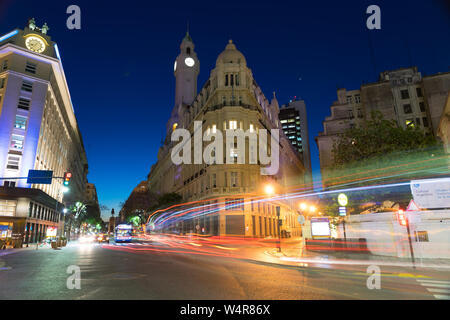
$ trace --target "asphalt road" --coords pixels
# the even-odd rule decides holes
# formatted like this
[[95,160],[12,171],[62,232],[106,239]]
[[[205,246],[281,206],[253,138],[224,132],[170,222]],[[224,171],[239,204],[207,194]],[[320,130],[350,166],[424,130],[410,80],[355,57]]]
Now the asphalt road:
[[[369,276],[366,272],[366,266],[349,270],[344,269],[289,266],[241,258],[230,257],[211,254],[198,254],[185,248],[174,251],[172,244],[140,242],[120,245],[80,244],[74,243],[60,250],[42,249],[38,250],[22,249],[16,253],[0,256],[0,299],[194,299],[198,300],[221,299],[359,299],[447,299],[450,285],[448,273],[422,270],[404,270],[382,269],[381,282],[381,289],[368,289],[366,283]],[[69,275],[66,270],[73,265],[78,266],[81,272],[80,289],[68,289],[67,282]]]

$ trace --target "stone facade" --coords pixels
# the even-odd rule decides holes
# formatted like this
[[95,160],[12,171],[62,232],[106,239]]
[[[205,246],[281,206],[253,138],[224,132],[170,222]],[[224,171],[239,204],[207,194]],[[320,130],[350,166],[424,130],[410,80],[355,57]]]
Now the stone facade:
[[372,111],[378,111],[382,113],[385,119],[394,120],[402,127],[413,126],[419,126],[436,136],[439,124],[439,120],[450,88],[450,72],[426,76],[422,76],[415,67],[382,72],[377,82],[362,85],[358,90],[348,91],[342,88],[337,91],[338,99],[331,107],[331,116],[325,118],[323,122],[324,130],[315,138],[319,151],[321,170],[334,165],[332,150],[334,142],[338,135],[347,129],[358,124],[363,119],[370,117]]
[[[264,95],[256,82],[243,54],[237,50],[235,44],[230,40],[225,49],[217,58],[215,68],[211,70],[209,78],[199,92],[195,92],[197,86],[183,79],[196,79],[199,63],[191,37],[187,34],[180,47],[181,51],[177,59],[175,74],[177,87],[174,110],[168,122],[166,138],[158,153],[158,162],[152,167],[148,177],[149,191],[158,194],[175,192],[181,195],[184,201],[199,201],[216,203],[221,208],[216,214],[201,218],[197,221],[185,221],[181,227],[181,232],[192,231],[197,224],[207,233],[216,235],[275,236],[275,205],[281,206],[281,215],[289,221],[289,225],[283,225],[294,235],[299,234],[300,227],[294,218],[296,214],[290,203],[252,203],[252,197],[263,195],[264,186],[269,183],[273,185],[277,193],[283,193],[288,188],[304,184],[305,169],[301,158],[283,134],[279,137],[280,159],[279,171],[274,175],[261,175],[261,164],[236,164],[187,164],[175,165],[171,159],[171,151],[176,143],[171,141],[171,133],[178,128],[184,128],[194,134],[194,121],[202,121],[202,133],[220,131],[224,133],[225,144],[225,131],[232,129],[253,130],[257,133],[262,129],[281,129],[278,117],[279,106],[275,96],[269,101]],[[225,210],[226,201],[237,201],[243,204],[232,210]],[[194,64],[190,67],[185,64],[186,58],[192,58]],[[249,159],[249,146],[247,142],[245,148],[246,159]],[[183,92],[183,99],[179,99],[178,92]],[[218,202],[217,198],[225,198],[225,202]],[[224,161],[227,148],[224,144]],[[237,146],[232,143],[231,150]],[[204,142],[203,149],[208,144]]]

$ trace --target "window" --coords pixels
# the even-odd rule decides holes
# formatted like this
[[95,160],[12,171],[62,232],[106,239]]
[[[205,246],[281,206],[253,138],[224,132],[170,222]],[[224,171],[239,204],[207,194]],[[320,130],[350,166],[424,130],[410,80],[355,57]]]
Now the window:
[[29,81],[24,80],[22,83],[22,85],[21,90],[29,92],[32,92],[33,83]]
[[236,86],[239,86],[240,85],[239,78],[239,74],[236,74],[235,76],[235,80]]
[[355,103],[360,103],[361,99],[359,94],[355,95]]
[[404,106],[403,104],[403,109],[405,114],[409,114],[412,113],[412,109],[410,104],[405,104]]
[[426,111],[424,102],[419,102],[420,110],[421,112],[425,112]]
[[216,183],[216,173],[213,173],[211,177],[212,179],[212,187],[215,188],[216,188],[217,184]]
[[404,99],[409,99],[409,94],[408,90],[401,90],[401,98]]
[[189,56],[190,55],[191,51],[190,47],[187,47],[186,52]]
[[26,129],[26,126],[27,118],[19,115],[16,115],[14,127],[20,129]]
[[407,119],[405,122],[406,127],[414,127],[414,120],[412,119]]
[[[0,216],[14,216],[16,210],[17,202],[16,200],[0,200]],[[5,186],[9,186],[13,187],[15,184],[15,182],[11,181],[5,181]],[[7,182],[11,183],[14,185],[7,185]]]
[[346,100],[347,98],[347,103],[350,103],[348,104],[352,103],[352,96],[347,96]]
[[235,199],[230,198],[226,198],[225,201],[225,210],[244,210],[244,200],[243,198]]
[[232,187],[236,187],[238,184],[238,173],[236,172],[231,172],[231,185]]
[[2,70],[4,70],[8,69],[8,60],[4,60],[3,63]]
[[251,122],[249,126],[249,131],[252,132],[254,132],[254,126]]
[[11,148],[17,149],[22,151],[23,147],[24,136],[18,135],[13,134],[12,136],[11,143]]
[[7,78],[1,78],[0,81],[0,89],[4,88],[5,83],[5,79]]
[[423,96],[422,91],[423,90],[419,87],[416,88],[417,97],[422,97]]
[[228,86],[228,74],[226,74],[225,77],[225,86]]
[[35,74],[36,73],[36,69],[37,65],[33,63],[29,62],[26,62],[26,64],[25,71],[31,73]]
[[14,181],[5,181],[4,184],[5,187],[15,187],[16,182]]
[[235,120],[230,120],[229,123],[229,129],[237,129],[237,121]]
[[425,117],[422,118],[423,125],[424,127],[428,127],[428,119]]
[[234,86],[234,76],[232,73],[230,76],[230,85],[233,86]]
[[222,104],[225,105],[226,105],[226,98],[224,95],[222,98]]
[[18,107],[19,108],[25,110],[29,110],[30,108],[30,102],[32,102],[28,99],[24,98],[19,98]]
[[10,155],[8,156],[7,165],[7,169],[9,169],[18,170],[19,168],[20,157],[18,156]]
[[216,133],[217,132],[217,128],[216,124],[213,124],[212,127],[212,133]]

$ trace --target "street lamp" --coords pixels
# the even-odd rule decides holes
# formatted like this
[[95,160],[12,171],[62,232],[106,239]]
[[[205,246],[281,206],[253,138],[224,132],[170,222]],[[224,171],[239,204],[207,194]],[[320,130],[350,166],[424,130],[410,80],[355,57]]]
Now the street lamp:
[[270,184],[267,184],[264,189],[265,193],[269,196],[273,195],[275,191],[274,187]]

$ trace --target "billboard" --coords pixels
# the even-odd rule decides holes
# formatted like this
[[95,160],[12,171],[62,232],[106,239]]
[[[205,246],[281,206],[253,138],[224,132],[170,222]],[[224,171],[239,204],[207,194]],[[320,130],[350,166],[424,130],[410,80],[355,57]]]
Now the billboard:
[[416,180],[412,180],[410,184],[411,191],[414,201],[419,208],[428,209],[446,208],[450,208],[450,178],[443,178],[439,179],[432,179]]
[[327,217],[322,217],[318,218],[311,218],[311,234],[313,238],[329,238],[331,235],[331,231],[330,227],[329,218]]

